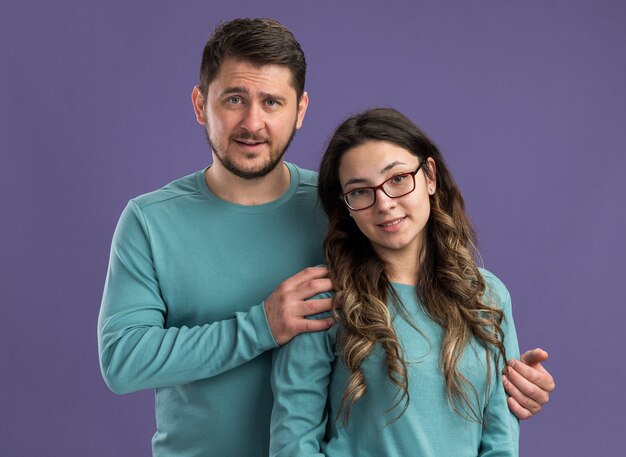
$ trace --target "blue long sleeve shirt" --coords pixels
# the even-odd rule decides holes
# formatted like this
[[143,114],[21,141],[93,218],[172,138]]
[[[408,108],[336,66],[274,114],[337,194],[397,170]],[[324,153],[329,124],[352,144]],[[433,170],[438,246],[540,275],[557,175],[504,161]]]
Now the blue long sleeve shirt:
[[270,382],[272,351],[277,345],[271,334],[262,302],[284,280],[306,267],[322,263],[321,246],[328,222],[317,204],[317,174],[287,163],[291,177],[289,189],[279,199],[264,205],[244,206],[223,201],[211,193],[205,183],[203,170],[176,181],[159,190],[131,200],[121,216],[114,235],[98,325],[98,340],[101,368],[105,381],[114,392],[124,393],[155,388],[156,431],[152,441],[153,456],[229,456],[262,457],[268,454],[269,424],[272,401]]
[[[367,384],[367,393],[353,405],[348,423],[343,423],[343,415],[336,419],[340,403],[347,384],[349,373],[337,342],[338,325],[324,332],[301,334],[275,352],[272,379],[274,402],[271,425],[270,455],[278,457],[296,456],[423,457],[509,457],[518,455],[519,424],[517,420],[509,410],[500,375],[493,358],[488,382],[485,350],[474,339],[466,349],[458,367],[478,392],[478,409],[483,415],[483,423],[469,422],[455,413],[448,402],[439,360],[443,331],[425,312],[417,299],[414,286],[395,284],[393,286],[420,332],[397,314],[393,322],[407,359],[410,402],[405,413],[393,422],[401,408],[389,409],[397,398],[397,387],[388,380],[384,351],[378,345],[362,364]],[[507,357],[519,358],[519,350],[511,310],[510,296],[504,285],[490,272],[481,270],[487,284],[486,300],[503,309],[505,316],[503,324]]]

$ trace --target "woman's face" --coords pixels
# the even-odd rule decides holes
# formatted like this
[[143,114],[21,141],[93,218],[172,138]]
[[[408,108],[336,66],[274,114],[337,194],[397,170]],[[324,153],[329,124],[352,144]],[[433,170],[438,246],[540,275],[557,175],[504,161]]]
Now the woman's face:
[[[415,189],[409,194],[396,198],[391,198],[380,189],[375,191],[377,201],[370,207],[359,211],[350,210],[351,215],[360,230],[370,241],[374,249],[384,260],[393,262],[406,261],[416,265],[422,242],[425,227],[430,216],[430,204],[429,195],[435,192],[435,181],[426,176],[423,166],[415,176]],[[392,142],[373,140],[346,151],[340,161],[339,172],[340,183],[344,194],[360,188],[377,186],[396,175],[415,171],[420,164],[420,158]],[[433,176],[435,171],[433,158],[428,160]],[[403,179],[411,180],[410,176]]]

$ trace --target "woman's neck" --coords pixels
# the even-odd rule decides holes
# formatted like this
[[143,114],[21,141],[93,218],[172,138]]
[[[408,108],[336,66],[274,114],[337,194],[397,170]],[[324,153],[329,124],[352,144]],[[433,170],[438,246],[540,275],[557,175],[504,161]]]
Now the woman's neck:
[[417,285],[418,275],[421,262],[418,259],[418,255],[396,256],[381,256],[386,265],[386,272],[390,281],[397,283],[411,285]]
[[389,269],[388,271],[389,279],[391,282],[409,285],[417,285],[417,273],[413,274],[409,274],[408,272]]

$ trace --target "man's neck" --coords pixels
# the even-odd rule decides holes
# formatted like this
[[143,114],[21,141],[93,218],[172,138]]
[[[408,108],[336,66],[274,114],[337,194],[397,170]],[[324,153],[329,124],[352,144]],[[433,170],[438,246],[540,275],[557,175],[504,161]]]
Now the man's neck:
[[290,172],[286,165],[281,161],[277,167],[269,173],[261,178],[251,179],[244,179],[235,175],[223,167],[219,162],[214,160],[213,164],[206,170],[204,175],[206,184],[210,191],[223,200],[241,205],[250,206],[259,205],[271,202],[279,198],[288,190],[290,182]]

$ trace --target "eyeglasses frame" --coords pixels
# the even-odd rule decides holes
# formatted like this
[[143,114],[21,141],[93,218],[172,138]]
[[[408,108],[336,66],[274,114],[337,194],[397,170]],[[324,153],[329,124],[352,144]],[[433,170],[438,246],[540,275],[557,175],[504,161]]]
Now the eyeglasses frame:
[[[397,173],[376,186],[369,186],[359,187],[342,194],[341,198],[346,206],[352,211],[361,211],[370,208],[376,204],[377,198],[377,191],[380,190],[390,198],[400,198],[413,192],[416,187],[415,176],[419,171],[427,160],[425,157],[420,163],[415,171],[403,173]],[[413,181],[413,186],[411,190],[401,195],[395,196],[391,196],[385,191],[383,186],[389,181],[401,175],[410,175]],[[363,208],[355,209],[348,204],[347,199],[348,194],[358,190],[364,190],[369,189],[373,190],[374,200],[369,206]]]

